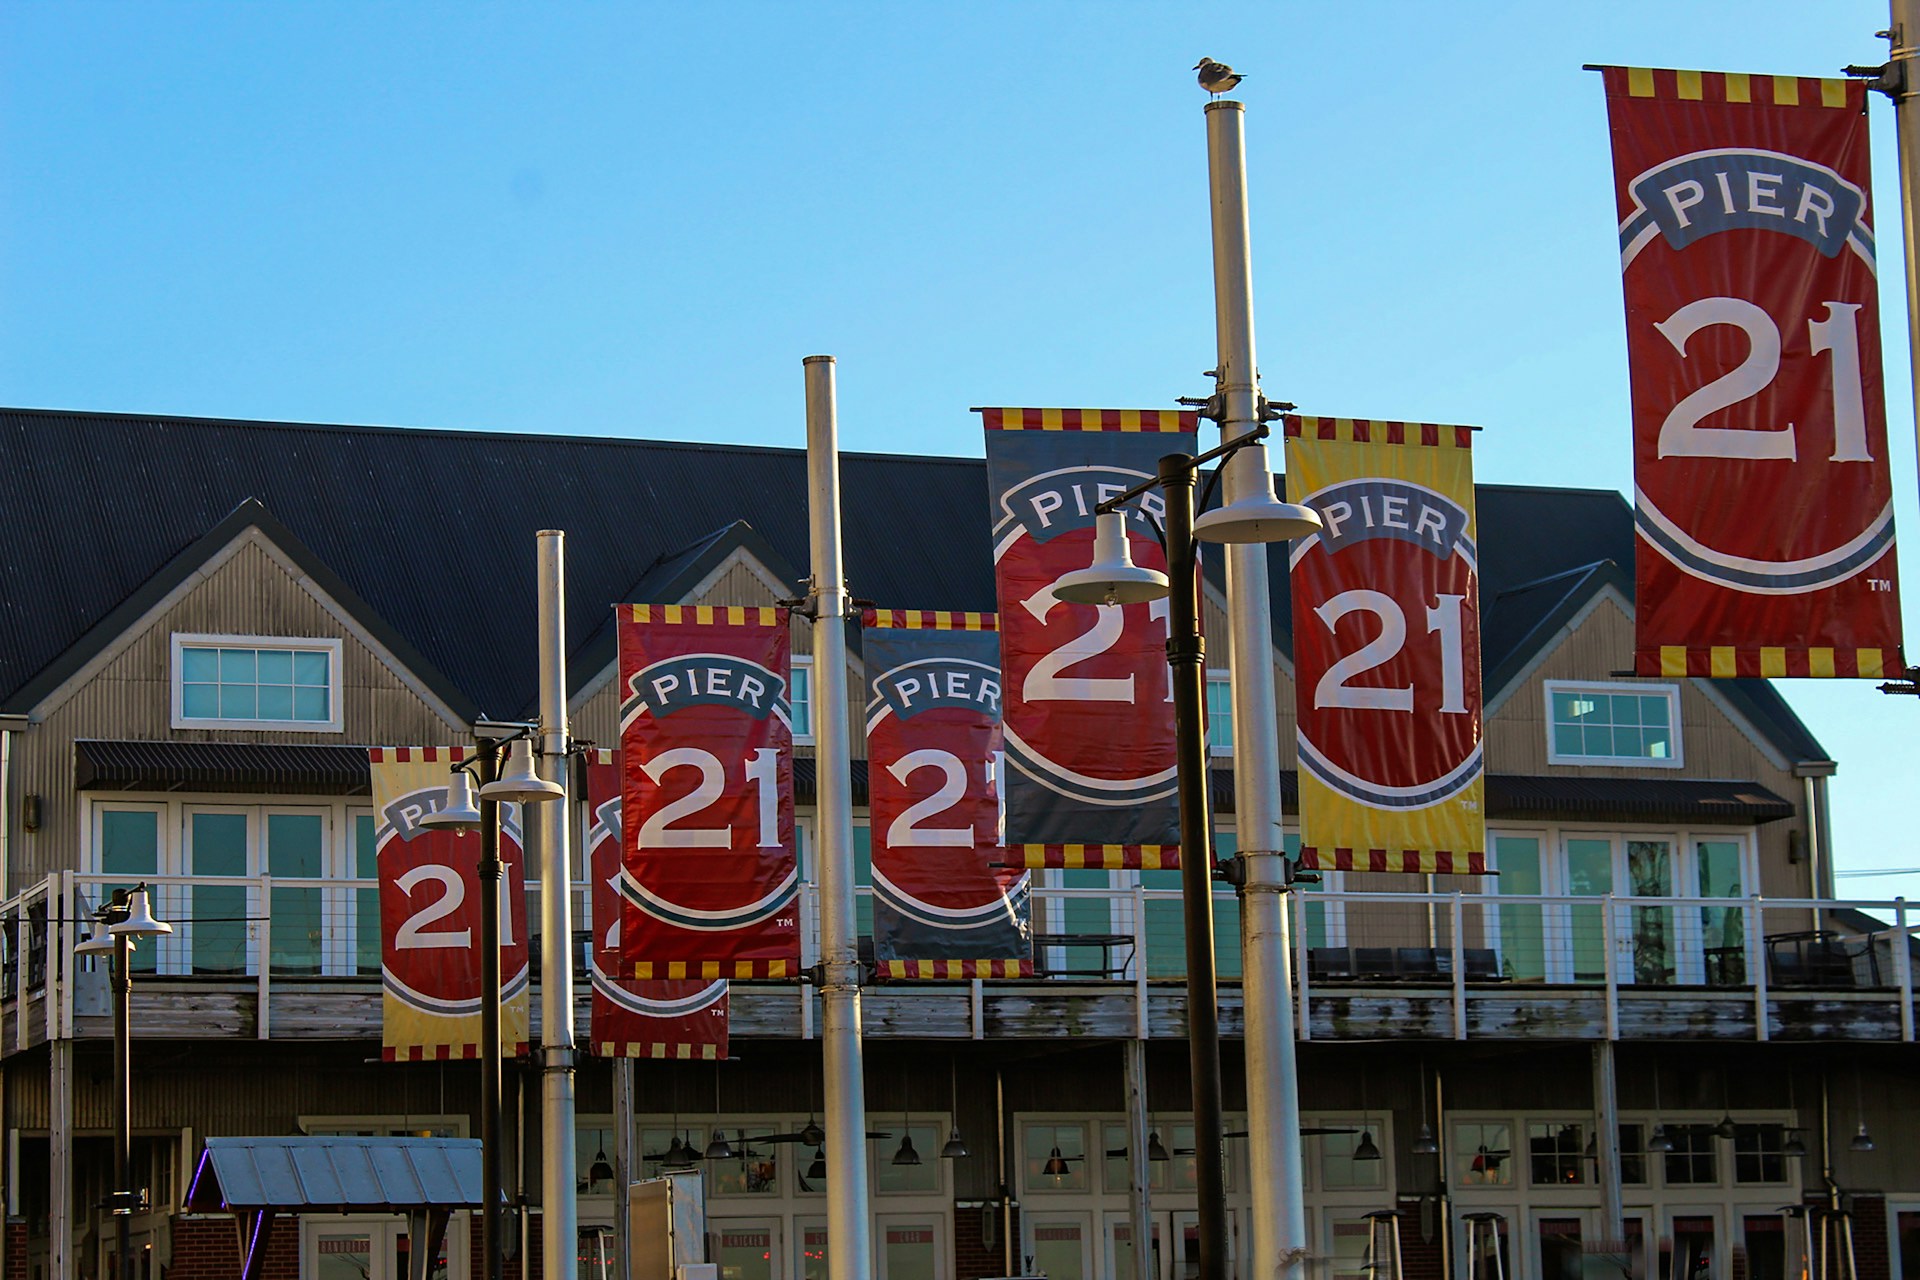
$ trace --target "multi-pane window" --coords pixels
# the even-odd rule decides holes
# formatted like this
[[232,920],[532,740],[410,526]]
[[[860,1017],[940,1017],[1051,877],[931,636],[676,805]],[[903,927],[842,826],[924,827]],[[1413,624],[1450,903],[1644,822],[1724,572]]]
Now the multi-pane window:
[[1549,763],[1626,763],[1642,765],[1677,766],[1680,762],[1677,687],[1664,685],[1578,685],[1549,681],[1545,684]]
[[173,718],[174,727],[309,728],[336,731],[341,728],[339,707],[341,644],[338,640],[286,640],[239,637],[174,635]]
[[1384,1158],[1359,1159],[1355,1157],[1363,1137],[1371,1137],[1376,1150],[1390,1149],[1391,1143],[1384,1125],[1376,1118],[1367,1120],[1357,1132],[1324,1134],[1320,1140],[1320,1175],[1322,1188],[1328,1190],[1351,1190],[1377,1188],[1384,1185]]
[[1210,754],[1218,756],[1231,755],[1233,748],[1232,696],[1229,677],[1224,673],[1208,673],[1205,690],[1207,738]]
[[795,658],[793,662],[790,675],[789,698],[792,735],[796,742],[807,742],[812,740],[814,733],[811,714],[811,659]]
[[1510,1128],[1506,1122],[1460,1123],[1455,1128],[1455,1140],[1452,1150],[1457,1182],[1467,1186],[1509,1185],[1513,1182]]
[[1585,1127],[1577,1123],[1531,1122],[1527,1125],[1531,1184],[1537,1186],[1574,1185],[1585,1182]]
[[1786,1156],[1784,1151],[1786,1130],[1781,1124],[1736,1124],[1734,1140],[1735,1182],[1745,1184],[1772,1184],[1787,1182]]
[[1024,1127],[1024,1184],[1028,1191],[1085,1191],[1088,1187],[1086,1137],[1085,1124],[1028,1123]]
[[1621,1181],[1627,1185],[1644,1185],[1647,1180],[1647,1173],[1642,1126],[1636,1122],[1618,1125],[1617,1135],[1620,1157]]
[[1716,1151],[1717,1139],[1711,1125],[1691,1124],[1666,1126],[1666,1135],[1672,1143],[1672,1149],[1664,1155],[1665,1182],[1669,1185],[1712,1185],[1718,1182]]

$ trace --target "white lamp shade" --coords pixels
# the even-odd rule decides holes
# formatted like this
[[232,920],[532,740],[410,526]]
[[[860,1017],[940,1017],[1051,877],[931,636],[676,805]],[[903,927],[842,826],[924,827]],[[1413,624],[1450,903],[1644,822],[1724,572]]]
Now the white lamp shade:
[[421,826],[435,829],[476,830],[480,824],[481,818],[474,796],[471,775],[462,767],[452,771],[442,807],[421,818]]
[[82,957],[114,954],[116,943],[104,922],[96,921],[91,936],[75,947],[75,954]]
[[1272,543],[1308,537],[1322,529],[1322,520],[1312,509],[1300,504],[1280,502],[1271,493],[1272,478],[1268,473],[1266,492],[1249,495],[1198,516],[1194,522],[1194,537],[1199,540],[1216,543]]
[[1052,587],[1055,597],[1066,602],[1101,605],[1137,603],[1163,598],[1171,592],[1165,573],[1135,565],[1131,558],[1123,512],[1110,512],[1096,516],[1094,561],[1090,568],[1069,572]]
[[175,932],[171,923],[158,919],[152,914],[149,889],[142,885],[133,891],[128,900],[128,912],[126,918],[109,926],[108,933],[116,937],[125,936],[131,938],[165,936]]
[[560,784],[540,778],[534,771],[530,740],[520,737],[510,744],[507,762],[498,779],[479,788],[481,797],[493,801],[540,802],[564,798],[566,789]]

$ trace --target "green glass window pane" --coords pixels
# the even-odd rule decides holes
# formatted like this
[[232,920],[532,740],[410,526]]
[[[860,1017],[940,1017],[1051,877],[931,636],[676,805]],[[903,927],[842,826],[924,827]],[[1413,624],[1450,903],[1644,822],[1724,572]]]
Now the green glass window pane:
[[[1544,981],[1545,975],[1544,907],[1534,903],[1518,903],[1499,906],[1500,960],[1502,972],[1514,981]],[[1494,838],[1495,865],[1500,874],[1495,886],[1500,894],[1535,895],[1542,893],[1542,869],[1538,837],[1498,836]]]
[[329,672],[330,654],[324,652],[298,651],[292,654],[293,683],[305,686],[326,686],[329,682]]
[[257,657],[257,681],[261,684],[291,684],[293,677],[293,653],[287,650],[260,650]]
[[1583,731],[1583,749],[1580,754],[1595,756],[1606,756],[1612,754],[1612,728],[1602,722],[1601,724],[1588,724]]
[[257,717],[264,720],[292,720],[294,710],[292,686],[280,685],[263,685],[258,689]]
[[1566,854],[1569,882],[1569,892],[1576,895],[1604,895],[1613,891],[1612,846],[1609,840],[1573,838],[1566,841]]
[[[381,926],[378,888],[364,887],[355,891],[356,927],[356,970],[362,974],[378,973],[381,969]],[[355,876],[362,880],[377,880],[376,823],[372,814],[355,814],[353,834]]]
[[1609,699],[1613,721],[1616,725],[1637,726],[1643,723],[1641,708],[1643,700],[1639,695],[1613,695]]
[[1743,890],[1739,843],[1731,841],[1701,841],[1695,844],[1700,896],[1715,897],[1738,897],[1743,895]]
[[[1146,961],[1148,978],[1177,978],[1185,975],[1184,926],[1181,901],[1177,898],[1148,899],[1145,905]],[[1145,889],[1178,891],[1181,887],[1179,871],[1154,870],[1140,872],[1141,883]]]
[[257,682],[257,652],[249,649],[224,649],[220,651],[220,677],[223,684],[252,684]]
[[1583,753],[1584,740],[1581,729],[1577,725],[1557,724],[1553,728],[1555,754],[1562,756],[1577,756]]
[[293,719],[310,722],[324,722],[330,719],[329,703],[330,693],[326,687],[314,688],[301,687],[293,690]]
[[181,652],[181,677],[184,682],[207,683],[217,683],[219,676],[219,664],[217,651],[203,648],[183,648]]
[[248,892],[245,886],[204,885],[196,885],[192,892],[192,969],[197,974],[242,974],[246,972]]
[[792,668],[789,692],[790,698],[790,711],[793,733],[801,738],[812,734],[810,688],[811,667],[802,665],[796,665]]
[[[855,886],[860,887],[870,887],[872,883],[871,860],[871,828],[865,824],[855,824],[852,830],[855,867]],[[858,894],[856,898],[857,934],[862,938],[871,938],[873,931],[873,902],[870,894]]]
[[[1063,933],[1102,934],[1114,932],[1108,899],[1101,897],[1076,897],[1064,900],[1060,913],[1064,922]],[[1073,869],[1059,872],[1061,888],[1085,890],[1089,889],[1107,891],[1111,886],[1111,872],[1095,869]],[[1066,958],[1066,965],[1071,968],[1086,968],[1094,952],[1087,948],[1072,948]]]
[[186,718],[201,719],[217,719],[220,713],[219,690],[217,685],[207,684],[189,684],[182,687],[182,713]]
[[1641,723],[1651,726],[1670,727],[1670,700],[1664,696],[1642,696]]
[[1227,680],[1208,680],[1206,687],[1206,698],[1208,734],[1209,749],[1230,750],[1233,743],[1231,686]]
[[256,719],[256,688],[250,684],[244,685],[222,685],[220,700],[220,717],[227,719]]
[[266,869],[269,874],[277,876],[318,878],[322,873],[324,821],[320,814],[269,814],[266,819],[267,848]]
[[247,855],[247,818],[245,814],[195,812],[189,816],[190,862],[191,874],[198,876],[243,876],[248,874]]
[[940,1171],[936,1155],[947,1137],[932,1124],[915,1121],[903,1131],[912,1137],[913,1148],[922,1160],[916,1165],[893,1164],[893,1157],[899,1150],[903,1130],[897,1116],[889,1123],[884,1115],[870,1115],[873,1130],[887,1132],[892,1136],[875,1141],[870,1149],[870,1165],[877,1191],[882,1194],[927,1194],[939,1191]]
[[1653,759],[1672,759],[1669,730],[1661,728],[1650,728],[1646,730],[1646,757]]
[[159,814],[153,811],[115,811],[101,813],[101,852],[100,865],[102,873],[137,876],[157,874],[159,843],[158,828]]
[[1567,692],[1557,691],[1553,694],[1553,718],[1556,723],[1575,723],[1579,717],[1575,696]]
[[1640,758],[1644,755],[1642,733],[1638,726],[1633,727],[1616,727],[1614,731],[1614,745],[1613,754],[1623,758]]

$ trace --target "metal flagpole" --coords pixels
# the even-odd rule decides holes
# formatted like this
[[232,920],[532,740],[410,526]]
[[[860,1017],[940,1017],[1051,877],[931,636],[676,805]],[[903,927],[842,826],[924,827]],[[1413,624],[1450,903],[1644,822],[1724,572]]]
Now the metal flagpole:
[[812,700],[817,788],[817,851],[820,883],[821,971],[828,1218],[828,1273],[832,1280],[867,1280],[871,1273],[860,987],[851,813],[850,744],[845,631],[849,605],[842,567],[834,359],[818,354],[804,359],[810,512],[814,662]]
[[[1306,1242],[1287,892],[1267,546],[1262,543],[1228,545],[1227,565],[1237,841],[1242,905],[1243,984],[1251,1182],[1252,1272],[1259,1280],[1298,1275]],[[1217,99],[1206,106],[1218,348],[1214,410],[1225,443],[1256,429],[1264,409],[1255,357],[1242,103]],[[1223,498],[1226,504],[1272,491],[1266,445],[1243,447],[1222,464]]]
[[1915,414],[1916,441],[1920,441],[1920,229],[1915,223],[1916,186],[1920,186],[1920,83],[1916,83],[1915,53],[1920,37],[1920,0],[1890,0],[1890,48],[1887,70],[1895,112],[1901,187],[1901,202],[1910,363]]
[[[543,1216],[542,1261],[547,1277],[569,1277],[577,1268],[577,1225],[574,1002],[571,937],[569,802],[522,806],[523,819],[533,818],[543,835],[540,872],[541,902],[542,1125],[544,1141],[541,1181]],[[537,533],[540,750],[536,767],[542,779],[570,786],[564,611],[564,531],[546,529]]]

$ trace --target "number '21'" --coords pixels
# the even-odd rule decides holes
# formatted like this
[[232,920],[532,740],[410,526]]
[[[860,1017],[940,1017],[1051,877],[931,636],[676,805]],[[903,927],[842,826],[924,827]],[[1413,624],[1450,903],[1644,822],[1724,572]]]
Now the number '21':
[[[1687,395],[1668,414],[1661,427],[1657,443],[1658,456],[1796,460],[1797,448],[1794,423],[1765,428],[1713,428],[1696,425],[1705,417],[1749,399],[1769,386],[1778,371],[1782,345],[1781,334],[1767,311],[1744,299],[1710,296],[1687,304],[1653,327],[1685,358],[1689,340],[1703,329],[1724,324],[1740,329],[1748,338],[1749,352],[1740,365]],[[1869,462],[1858,330],[1859,304],[1827,301],[1825,318],[1807,320],[1811,353],[1830,353],[1834,444],[1830,462]]]
[[[1405,647],[1408,632],[1406,615],[1394,597],[1376,590],[1358,589],[1337,594],[1313,610],[1331,634],[1341,619],[1353,612],[1369,612],[1380,620],[1380,633],[1372,640],[1331,664],[1315,685],[1314,707],[1325,708],[1413,712],[1414,686],[1353,686],[1348,681],[1393,659]],[[1441,654],[1442,690],[1441,713],[1466,714],[1463,631],[1464,594],[1439,594],[1425,612],[1426,633],[1438,635]]]

